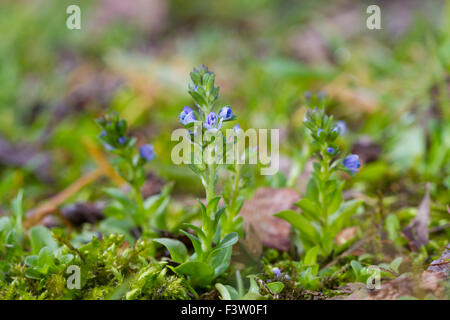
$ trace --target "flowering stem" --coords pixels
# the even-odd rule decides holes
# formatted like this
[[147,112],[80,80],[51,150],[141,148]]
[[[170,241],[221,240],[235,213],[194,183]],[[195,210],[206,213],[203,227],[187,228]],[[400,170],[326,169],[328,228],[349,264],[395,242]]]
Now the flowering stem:
[[207,252],[211,249],[213,238],[214,238],[215,230],[211,230],[210,225],[211,225],[210,221],[214,218],[214,212],[210,212],[211,210],[208,205],[211,200],[215,197],[215,165],[211,163],[208,167],[208,176],[206,180],[206,186],[205,184],[206,194],[206,206],[207,210],[206,215],[207,215],[206,219],[209,221],[203,221],[202,228],[205,233],[206,237],[206,241],[205,241],[203,250]]
[[326,153],[326,152],[322,151],[321,154],[322,159],[321,164],[321,179],[319,189],[320,198],[322,210],[323,224],[326,228],[327,222],[327,217],[328,205],[326,192],[326,185],[330,175],[329,165],[330,163],[330,159]]

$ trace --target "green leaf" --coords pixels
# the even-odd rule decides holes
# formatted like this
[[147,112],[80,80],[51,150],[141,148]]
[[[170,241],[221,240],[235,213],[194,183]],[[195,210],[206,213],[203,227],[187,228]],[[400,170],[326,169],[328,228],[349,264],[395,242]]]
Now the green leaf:
[[311,242],[316,243],[320,242],[319,234],[313,225],[301,214],[295,211],[291,210],[287,210],[279,212],[274,216],[276,216],[287,221],[295,228],[305,235]]
[[219,244],[218,243],[217,248],[225,248],[233,245],[238,242],[238,234],[235,232],[231,232],[233,233],[228,234],[225,238],[221,240]]
[[41,272],[45,274],[50,267],[54,264],[54,256],[52,251],[49,247],[45,247],[40,250],[38,257],[37,264],[37,266],[40,268]]
[[399,220],[395,214],[391,214],[386,217],[385,222],[385,228],[388,234],[388,238],[392,241],[396,242],[396,241],[399,237],[400,224]]
[[342,228],[347,221],[356,213],[362,203],[362,200],[352,200],[346,202],[342,204],[338,211],[328,217],[328,223],[329,227],[328,230],[330,237],[334,238]]
[[199,227],[189,223],[183,223],[182,226],[184,228],[190,228],[196,232],[200,239],[206,239],[206,236],[202,229]]
[[401,257],[399,257],[395,259],[390,263],[390,268],[396,272],[397,274],[399,271],[399,267],[401,264],[403,260],[403,258]]
[[220,219],[226,208],[227,207],[223,207],[219,209],[216,213],[214,218],[213,229],[217,229],[217,227],[220,221]]
[[315,247],[309,249],[306,254],[304,258],[303,263],[307,266],[311,265],[316,264],[317,258],[317,256],[319,252],[319,246],[315,246]]
[[210,220],[207,214],[207,211],[205,205],[198,199],[196,200],[199,202],[201,210],[202,217],[202,221],[208,221]]
[[25,276],[28,278],[38,280],[42,278],[43,276],[38,270],[30,268],[29,268],[25,270]]
[[183,263],[187,258],[188,253],[186,247],[181,241],[173,239],[165,238],[157,238],[152,240],[154,241],[161,244],[166,247],[171,255],[172,260],[179,263]]
[[162,192],[158,195],[147,198],[144,202],[144,207],[147,213],[147,215],[151,213],[152,225],[158,228],[164,230],[168,229],[167,226],[165,213],[168,206],[170,202],[170,192],[173,187],[173,183],[169,183],[163,188]]
[[112,202],[109,206],[104,209],[104,213],[106,217],[111,218],[113,218],[119,220],[125,219],[130,212],[126,209],[124,209],[124,207],[120,202],[114,201],[116,202]]
[[197,261],[187,261],[173,269],[177,272],[184,275],[188,277],[190,282],[193,287],[198,286],[203,287],[210,284],[214,278],[214,270],[207,264],[203,262]]
[[199,94],[199,93],[192,90],[189,90],[189,92],[193,98],[196,103],[200,106],[206,106],[207,104],[207,103],[203,96]]
[[221,198],[220,196],[216,197],[215,197],[209,201],[206,208],[208,213],[210,212],[214,212],[214,214],[217,210],[217,207],[219,202]]
[[309,180],[309,181],[306,188],[305,197],[306,198],[310,199],[312,201],[317,203],[319,200],[319,192],[317,184],[314,178],[313,178]]
[[247,293],[247,294],[244,295],[243,300],[262,300],[267,299],[266,297],[262,296],[259,292],[259,287],[256,282],[255,280],[255,276],[254,275],[250,275],[248,276],[250,283],[250,287]]
[[121,203],[126,207],[131,207],[134,205],[133,204],[123,192],[122,190],[115,188],[106,188],[102,190],[105,192],[105,193]]
[[198,258],[200,258],[203,256],[203,252],[202,248],[201,243],[197,237],[184,230],[180,230],[180,232],[184,234],[190,239],[192,244],[193,244],[194,250],[197,254]]
[[281,282],[270,282],[272,283],[268,283],[267,286],[273,293],[273,294],[277,294],[281,292],[284,288],[284,284]]
[[214,277],[216,277],[220,275],[225,272],[228,268],[230,264],[230,261],[232,252],[232,248],[233,247],[229,246],[228,247],[215,249],[212,251],[208,257],[208,260],[210,264],[214,270]]
[[5,244],[6,250],[6,254],[3,258],[7,261],[13,257],[14,255],[18,254],[22,251],[22,247],[19,243],[18,235],[15,228],[9,231],[6,236],[4,246]]
[[351,266],[354,272],[356,278],[358,281],[360,273],[362,269],[362,265],[357,261],[356,260],[352,260],[351,262]]
[[38,254],[40,252],[42,248],[47,247],[51,250],[54,250],[58,248],[58,244],[57,243],[53,238],[50,230],[43,226],[35,226],[30,229],[30,241],[32,249],[32,253],[34,254]]
[[13,227],[13,224],[10,218],[11,217],[0,217],[0,241],[2,241],[2,236],[3,234],[7,234]]
[[337,188],[335,188],[333,192],[329,197],[331,200],[328,206],[328,208],[327,212],[328,216],[336,212],[341,206],[343,199],[342,195],[342,191],[344,184],[343,182],[340,182]]
[[222,300],[232,300],[230,293],[228,291],[227,287],[226,287],[220,283],[216,283],[215,287],[219,292],[221,296]]
[[23,189],[21,189],[13,200],[12,203],[12,210],[16,219],[15,224],[16,224],[16,228],[18,228],[22,229],[22,220],[24,215],[23,202]]
[[[202,172],[201,168],[199,168],[196,164],[190,163],[188,165],[192,171],[196,174],[200,176],[202,176]],[[197,148],[194,147],[194,152]]]
[[31,267],[35,267],[37,266],[38,256],[36,255],[30,255],[25,258],[25,263],[26,265]]
[[311,200],[307,198],[302,198],[297,204],[297,205],[302,211],[306,216],[315,220],[319,219],[321,210],[319,206],[314,202]]
[[222,300],[239,300],[240,297],[236,289],[228,285],[222,285],[221,283],[217,283],[215,286],[221,295]]
[[194,84],[198,85],[201,84],[201,77],[199,73],[197,72],[190,72],[190,76]]

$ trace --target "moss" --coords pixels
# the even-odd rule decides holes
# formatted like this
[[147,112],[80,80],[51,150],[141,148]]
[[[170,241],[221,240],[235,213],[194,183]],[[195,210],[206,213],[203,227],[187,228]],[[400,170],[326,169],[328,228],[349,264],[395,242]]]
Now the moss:
[[83,290],[83,297],[81,297],[85,300],[103,300],[109,298],[114,291],[115,291],[115,287],[105,285],[103,286],[99,286],[91,288],[87,290]]
[[188,290],[183,279],[175,275],[168,275],[169,270],[165,265],[165,263],[159,263],[157,264],[152,264],[140,270],[131,282],[129,291],[125,294],[125,299],[189,299]]
[[51,276],[45,281],[45,283],[43,287],[47,289],[47,297],[50,299],[54,299],[61,298],[63,295],[64,291],[66,288],[66,279],[60,274],[56,274]]

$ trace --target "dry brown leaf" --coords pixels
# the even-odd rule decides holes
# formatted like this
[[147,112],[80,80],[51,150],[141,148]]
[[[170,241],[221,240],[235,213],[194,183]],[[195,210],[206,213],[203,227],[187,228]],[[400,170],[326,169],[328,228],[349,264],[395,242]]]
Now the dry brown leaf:
[[114,23],[118,21],[125,21],[137,27],[141,30],[148,33],[156,33],[164,30],[167,23],[168,3],[163,0],[136,0],[132,1],[114,0],[100,0],[94,14],[95,28],[102,30]]
[[428,243],[429,239],[429,233],[428,228],[430,221],[430,184],[427,182],[425,195],[418,209],[416,217],[412,220],[408,226],[403,229],[404,236],[409,240],[409,244],[412,250],[417,250],[422,246]]
[[253,197],[245,202],[240,214],[244,217],[244,227],[247,228],[249,224],[253,225],[256,231],[261,238],[264,245],[268,247],[287,251],[290,247],[290,234],[291,228],[289,223],[281,219],[274,217],[273,215],[283,210],[292,209],[295,202],[299,201],[299,195],[295,190],[287,188],[280,189],[268,188],[267,187],[258,189]]
[[344,244],[355,237],[357,232],[357,227],[355,226],[351,227],[349,227],[344,229],[339,232],[335,239],[336,243],[340,246]]
[[238,246],[234,246],[233,249],[232,261],[235,266],[240,270],[245,269],[249,267],[255,267],[261,266],[261,258],[263,251],[263,244],[255,228],[252,224],[247,224],[245,232],[245,238],[239,240]]
[[445,274],[449,274],[450,272],[450,246],[447,246],[439,259],[436,260],[431,263],[428,268],[427,271],[434,272],[444,272]]
[[324,89],[330,96],[335,98],[340,101],[349,108],[359,111],[369,113],[374,112],[377,108],[377,102],[372,92],[367,89],[361,88],[349,88],[348,85],[340,84],[337,79],[335,82],[325,87]]
[[414,289],[414,283],[410,277],[406,275],[402,275],[393,280],[382,283],[380,290],[369,290],[365,284],[361,283],[353,283],[348,285],[353,292],[347,298],[347,300],[395,300],[403,296],[409,296],[413,295]]
[[263,251],[263,244],[253,224],[249,223],[245,225],[245,238],[242,242],[242,243],[245,247],[246,251],[250,254],[253,259],[260,259],[261,256]]
[[379,290],[369,290],[365,284],[361,283],[349,283],[346,288],[353,292],[346,298],[350,300],[392,300],[397,299],[403,296],[412,296],[421,298],[430,293],[437,298],[449,299],[446,289],[446,282],[448,281],[450,268],[448,259],[450,259],[450,248],[448,245],[439,259],[432,262],[429,266],[427,270],[420,275],[413,276],[404,274],[392,280],[387,281],[383,281]]

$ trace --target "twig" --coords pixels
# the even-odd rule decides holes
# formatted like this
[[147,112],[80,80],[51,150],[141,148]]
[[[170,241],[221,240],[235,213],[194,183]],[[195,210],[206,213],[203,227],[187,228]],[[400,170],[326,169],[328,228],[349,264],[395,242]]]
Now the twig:
[[99,168],[101,168],[104,173],[115,183],[119,186],[122,186],[125,182],[116,172],[97,145],[88,137],[86,135],[82,140],[82,141],[86,148],[88,152],[97,164]]
[[87,150],[94,160],[98,165],[98,168],[90,173],[78,179],[68,187],[50,199],[46,201],[36,209],[28,212],[27,214],[28,218],[24,220],[23,227],[27,229],[35,225],[48,215],[52,213],[56,212],[57,208],[69,198],[83,188],[96,180],[104,174],[106,175],[118,185],[122,185],[124,181],[113,169],[104,155],[90,138],[83,138],[83,142]]
[[59,193],[55,196],[45,202],[40,206],[38,208],[27,213],[28,218],[23,221],[23,227],[27,229],[35,225],[41,221],[45,217],[49,214],[53,212],[64,202],[70,197],[76,193],[81,189],[87,185],[98,179],[103,173],[103,169],[98,168],[86,175],[81,177],[65,189]]

